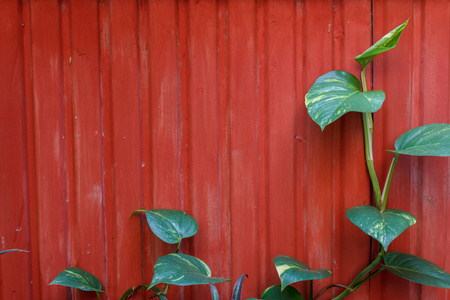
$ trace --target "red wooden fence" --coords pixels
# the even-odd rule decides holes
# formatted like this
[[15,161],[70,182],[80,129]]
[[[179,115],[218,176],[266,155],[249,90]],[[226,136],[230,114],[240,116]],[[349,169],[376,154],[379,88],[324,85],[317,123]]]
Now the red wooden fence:
[[[0,11],[0,249],[23,248],[31,253],[12,253],[0,256],[0,299],[96,299],[90,294],[48,284],[60,271],[72,265],[83,268],[98,276],[107,292],[101,299],[117,299],[128,287],[150,282],[155,258],[175,249],[156,240],[141,217],[127,217],[137,208],[176,208],[185,210],[199,221],[199,234],[183,243],[182,251],[199,257],[211,267],[213,275],[236,279],[243,273],[250,275],[244,285],[244,298],[260,296],[265,287],[279,282],[272,260],[278,254],[292,255],[314,268],[327,268],[333,271],[332,277],[315,283],[316,290],[332,282],[347,284],[373,257],[370,240],[344,217],[347,207],[370,203],[371,192],[364,162],[360,114],[351,113],[322,132],[307,115],[303,97],[318,75],[337,68],[360,74],[353,58],[394,27],[411,18],[397,48],[376,58],[373,68],[373,88],[386,90],[387,100],[375,117],[376,168],[381,179],[386,175],[392,154],[385,152],[402,132],[425,123],[450,122],[449,90],[450,68],[450,4],[449,0],[383,1],[340,0],[254,1],[249,0],[209,1],[159,1],[79,0],[75,1],[1,0]],[[450,271],[449,158],[400,158],[390,193],[389,207],[405,209],[418,217],[418,223],[390,245],[390,250],[400,250],[422,256]],[[383,272],[347,299],[450,299],[450,292],[439,288],[423,287]],[[172,288],[168,299],[208,299],[209,287]],[[222,299],[230,299],[232,283],[218,284]],[[298,284],[298,288],[306,293],[306,285]]]

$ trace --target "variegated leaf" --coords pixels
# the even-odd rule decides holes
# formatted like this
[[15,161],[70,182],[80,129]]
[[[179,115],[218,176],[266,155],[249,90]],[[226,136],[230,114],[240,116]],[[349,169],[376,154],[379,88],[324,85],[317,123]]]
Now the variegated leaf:
[[60,285],[64,286],[71,287],[85,291],[93,291],[97,293],[106,293],[101,290],[102,286],[99,280],[93,275],[88,272],[78,268],[72,267],[61,272],[49,285]]
[[389,150],[392,152],[399,154],[422,156],[450,156],[450,124],[442,123],[435,123],[422,126],[409,130],[403,134],[396,140],[395,145],[396,150]]
[[294,258],[288,256],[282,255],[278,255],[274,260],[275,266],[280,278],[281,282],[281,289],[284,290],[284,288],[290,284],[301,281],[320,279],[327,278],[332,274],[331,271],[324,269],[312,270],[306,265],[300,261]]
[[372,61],[375,56],[379,54],[389,50],[395,48],[402,33],[408,23],[409,19],[407,21],[396,28],[384,36],[373,45],[361,54],[355,57],[355,60],[364,68]]
[[350,208],[346,211],[346,215],[349,220],[359,228],[382,244],[385,250],[387,250],[390,243],[404,231],[416,222],[416,218],[411,214],[405,211],[397,209],[388,209],[381,212],[375,207],[371,206],[358,206]]
[[385,96],[384,91],[377,91],[361,92],[361,82],[353,75],[344,71],[331,71],[318,78],[305,97],[305,103],[310,117],[320,126],[322,130],[329,124],[333,122],[344,114],[351,111],[367,113],[371,113],[379,110],[384,102]]
[[168,209],[158,209],[146,210],[140,209],[133,212],[131,216],[139,212],[145,212],[147,221],[153,233],[166,243],[173,244],[179,243],[182,238],[190,237],[196,234],[198,230],[198,225],[195,219],[188,214],[180,210]]
[[154,268],[154,273],[150,288],[160,283],[172,284],[181,286],[205,284],[213,283],[212,284],[231,280],[211,277],[211,272],[209,267],[204,262],[197,258],[192,256],[180,253],[174,253],[158,258]]

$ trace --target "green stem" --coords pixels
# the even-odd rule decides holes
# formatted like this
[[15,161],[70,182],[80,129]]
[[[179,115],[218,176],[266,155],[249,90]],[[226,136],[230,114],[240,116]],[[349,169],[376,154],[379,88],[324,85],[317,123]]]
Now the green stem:
[[310,287],[309,296],[309,300],[313,300],[313,282],[314,281],[310,280]]
[[344,285],[340,284],[331,284],[324,288],[318,293],[317,294],[313,299],[314,300],[318,299],[319,297],[329,289],[335,287],[343,288],[344,289],[348,289],[348,287]]
[[163,291],[161,293],[162,295],[166,295],[168,291],[169,285],[170,284],[166,284]]
[[180,248],[182,239],[180,239],[180,242],[179,240],[176,250],[175,254],[176,253],[178,253]]
[[382,267],[382,268],[379,269],[372,273],[371,273],[359,283],[353,288],[353,292],[354,291],[357,289],[363,284],[370,279],[370,278],[384,270],[386,269]]
[[349,287],[352,288],[357,284],[380,263],[384,255],[384,251],[382,248],[381,250],[377,256],[368,267],[365,268],[355,279],[350,285]]
[[376,271],[372,273],[371,273],[365,278],[361,281],[354,287],[350,289],[350,288],[346,290],[338,296],[332,299],[333,300],[338,300],[342,299],[347,296],[351,293],[355,291],[362,285],[371,278],[375,275],[384,270],[384,268],[381,268]]
[[[374,193],[375,198],[376,206],[379,207],[381,202],[381,191],[376,174],[374,165],[373,156],[373,119],[371,113],[363,113],[364,140],[365,148],[365,155],[367,168],[369,173]],[[367,86],[365,72],[365,67],[361,73],[363,91],[367,93]]]
[[99,294],[100,295],[101,294],[97,292],[96,295],[97,293],[97,299],[99,300],[100,298]]
[[361,272],[348,287],[346,290],[336,297],[331,300],[337,300],[342,299],[346,296],[354,291],[358,288],[366,281],[371,277],[378,272],[374,272],[373,275],[369,275],[368,278],[364,279],[365,276],[371,272],[374,268],[378,266],[382,259],[384,255],[384,250],[382,249],[375,259],[372,262],[372,263]]
[[396,154],[395,158],[392,161],[389,170],[386,180],[383,190],[381,201],[381,206],[382,204],[381,211],[382,212],[386,209],[388,192],[389,192],[390,184],[392,179],[393,171],[394,169],[399,156],[399,154]]
[[364,92],[367,92],[368,88],[367,90],[367,86],[365,72],[367,66],[365,67],[364,67],[361,73],[362,87]]

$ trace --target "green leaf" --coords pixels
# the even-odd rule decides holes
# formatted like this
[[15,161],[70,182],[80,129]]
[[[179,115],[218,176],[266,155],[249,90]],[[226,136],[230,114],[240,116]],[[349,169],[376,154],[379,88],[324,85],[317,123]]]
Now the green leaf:
[[409,19],[407,21],[396,28],[387,34],[378,41],[373,45],[361,54],[355,57],[355,60],[364,68],[372,61],[375,56],[379,54],[389,50],[395,48],[402,33],[404,29],[408,23]]
[[90,273],[79,268],[71,267],[61,272],[49,285],[59,285],[69,287],[71,287],[85,291],[93,291],[97,293],[106,293],[101,290],[102,286],[99,280],[95,276]]
[[268,288],[263,292],[262,299],[265,300],[304,300],[303,296],[294,288],[290,286],[289,286],[282,290],[280,285],[276,285]]
[[389,271],[405,279],[421,284],[444,288],[450,288],[450,274],[433,263],[419,257],[409,254],[394,252],[385,253],[384,259],[385,263],[385,268]]
[[305,103],[310,117],[320,126],[322,130],[328,125],[333,122],[346,113],[351,111],[367,113],[371,113],[379,110],[384,102],[385,96],[383,91],[377,91],[361,92],[361,82],[353,75],[344,71],[331,71],[318,78],[305,96]]
[[155,265],[153,278],[150,287],[152,287],[160,283],[171,284],[181,286],[205,284],[213,283],[212,284],[231,280],[220,278],[215,278],[211,277],[211,272],[209,267],[201,260],[192,256],[180,253],[174,253],[158,258],[158,259]]
[[160,209],[146,210],[140,209],[133,212],[131,216],[139,212],[145,212],[148,224],[155,235],[165,242],[171,244],[175,244],[180,242],[182,238],[190,237],[196,234],[198,230],[198,225],[195,219],[191,216],[183,211],[171,209]]
[[283,290],[290,284],[296,282],[310,280],[327,278],[332,274],[331,271],[324,269],[315,270],[311,270],[308,266],[296,259],[288,256],[280,255],[274,258],[274,262],[281,281],[281,289]]
[[209,283],[211,291],[212,299],[214,300],[218,300],[220,299],[219,296],[217,288],[213,285],[214,284]]
[[411,214],[405,211],[396,209],[388,209],[382,212],[381,212],[376,208],[372,206],[359,206],[348,209],[345,214],[349,220],[359,228],[382,244],[385,250],[387,250],[390,243],[405,230],[416,222],[416,218]]
[[26,250],[14,249],[8,249],[6,250],[0,251],[0,255],[11,252],[30,252]]
[[233,292],[232,299],[230,300],[240,300],[242,296],[242,290],[243,282],[246,276],[247,277],[249,276],[246,274],[242,274],[236,282],[234,287]]
[[450,124],[442,123],[435,123],[422,126],[412,129],[404,133],[396,140],[395,145],[396,150],[390,150],[390,152],[400,154],[420,156],[450,156]]

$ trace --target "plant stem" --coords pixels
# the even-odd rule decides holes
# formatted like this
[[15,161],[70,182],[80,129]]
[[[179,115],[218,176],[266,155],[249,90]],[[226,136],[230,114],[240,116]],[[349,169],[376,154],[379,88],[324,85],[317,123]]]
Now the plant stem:
[[384,255],[384,251],[382,248],[381,250],[377,256],[368,267],[365,268],[355,279],[350,285],[350,288],[352,288],[356,285],[371,271],[380,263]]
[[336,297],[331,300],[337,300],[342,299],[346,296],[354,291],[361,286],[361,285],[378,272],[375,272],[371,274],[364,279],[364,277],[372,271],[381,261],[384,255],[384,251],[382,248],[380,252],[377,256],[368,267],[367,267],[359,274],[358,275],[348,287],[346,290]]
[[383,212],[386,208],[387,202],[387,198],[391,181],[392,179],[393,171],[394,169],[399,156],[399,154],[396,154],[395,158],[392,160],[387,177],[384,185],[383,192],[381,198],[381,203],[382,207],[381,208],[381,212]]
[[182,239],[180,239],[180,242],[179,240],[176,250],[175,254],[176,253],[178,253],[180,248]]
[[367,281],[372,277],[377,274],[386,269],[383,267],[379,269],[372,273],[371,273],[359,283],[353,288],[353,292],[354,291]]
[[[364,140],[365,148],[365,155],[367,168],[369,172],[370,177],[374,193],[376,205],[378,207],[380,207],[381,199],[381,191],[376,174],[373,159],[373,119],[371,113],[363,113]],[[366,68],[364,68],[361,73],[362,85],[363,91],[367,93],[367,86],[365,72]]]
[[169,285],[170,284],[166,284],[163,291],[161,293],[162,295],[166,295],[168,291]]
[[371,273],[354,287],[350,289],[350,288],[347,289],[342,293],[338,296],[332,299],[333,300],[338,300],[342,299],[351,293],[357,290],[358,288],[372,277],[380,272],[384,270],[384,268],[381,268],[376,271],[372,273]]
[[332,284],[328,286],[321,290],[312,300],[316,300],[317,299],[325,292],[329,289],[335,287],[343,288],[344,289],[348,289],[348,287],[344,285],[340,284]]
[[309,300],[313,300],[313,280],[308,281],[310,282],[310,287],[309,296]]

